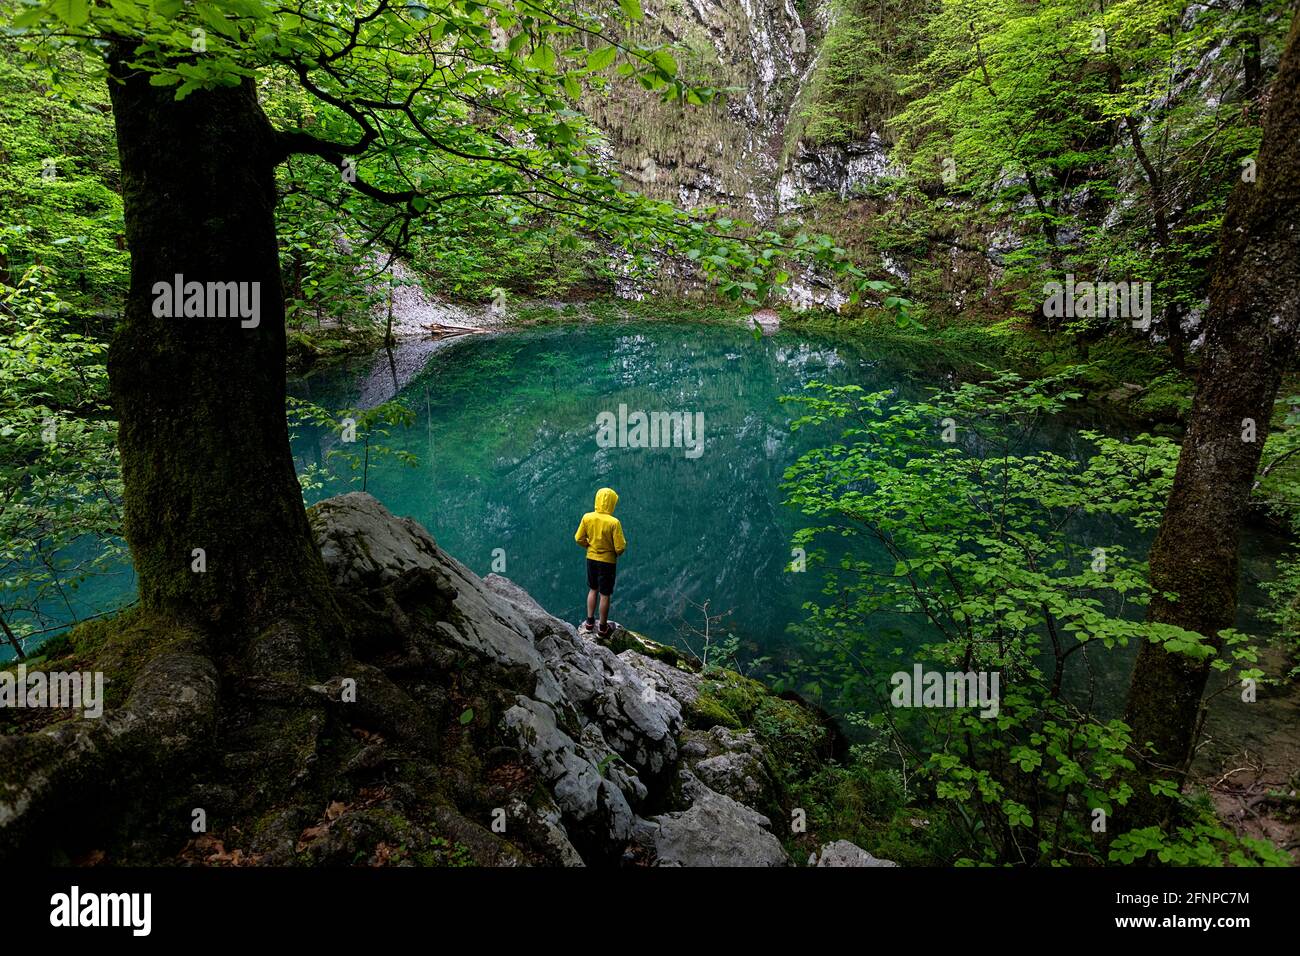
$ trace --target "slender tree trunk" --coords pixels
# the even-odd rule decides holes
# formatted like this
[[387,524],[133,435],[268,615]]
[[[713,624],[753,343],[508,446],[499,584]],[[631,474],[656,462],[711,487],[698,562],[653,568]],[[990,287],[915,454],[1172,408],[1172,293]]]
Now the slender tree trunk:
[[[110,56],[110,86],[120,154],[131,276],[125,311],[110,348],[109,369],[124,479],[124,526],[138,576],[141,606],[203,624],[229,642],[287,620],[310,645],[333,606],[323,564],[311,537],[289,449],[285,411],[285,318],[273,212],[276,201],[274,132],[257,101],[253,83],[193,93],[178,103],[170,87],[150,86],[149,75],[128,68],[129,49],[115,49]],[[179,275],[185,283],[245,283],[249,302],[256,288],[256,326],[250,318],[155,316],[155,283],[171,286]],[[297,667],[321,659],[315,651],[276,664]],[[205,571],[195,570],[200,548]]]
[[1247,99],[1253,98],[1258,90],[1261,77],[1261,48],[1260,37],[1261,19],[1260,0],[1242,0],[1242,15],[1246,22],[1245,27],[1237,42],[1242,49],[1243,77],[1242,96]]
[[[1143,145],[1140,126],[1134,116],[1126,116],[1124,122],[1136,157],[1147,179],[1151,200],[1155,241],[1160,250],[1159,260],[1162,271],[1168,273],[1169,269],[1171,234],[1167,211],[1163,177],[1151,161]],[[1182,371],[1186,366],[1185,354],[1186,350],[1180,311],[1168,296],[1161,323],[1165,331],[1174,367]]]
[[[1294,147],[1300,140],[1300,17],[1297,13],[1272,89],[1257,166],[1258,181],[1238,184],[1231,195],[1221,235],[1220,257],[1210,291],[1205,356],[1170,498],[1150,554],[1150,575],[1154,595],[1148,615],[1150,621],[1173,624],[1202,634],[1217,645],[1217,632],[1233,625],[1237,605],[1239,536],[1283,370],[1295,354],[1300,323],[1300,153]],[[1137,773],[1137,794],[1125,828],[1159,822],[1168,808],[1150,795],[1148,783],[1161,778],[1181,779],[1191,759],[1209,667],[1149,643],[1140,649],[1129,691],[1126,716],[1139,749],[1147,745]],[[1164,592],[1177,593],[1177,601],[1165,600]]]

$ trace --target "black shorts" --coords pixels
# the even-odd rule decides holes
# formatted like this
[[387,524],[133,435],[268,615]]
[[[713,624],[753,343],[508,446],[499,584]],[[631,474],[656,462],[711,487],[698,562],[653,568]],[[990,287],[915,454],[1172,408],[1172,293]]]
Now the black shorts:
[[589,558],[587,562],[587,580],[589,588],[597,591],[601,594],[607,596],[612,595],[615,583],[616,569],[616,564],[612,563],[594,560]]

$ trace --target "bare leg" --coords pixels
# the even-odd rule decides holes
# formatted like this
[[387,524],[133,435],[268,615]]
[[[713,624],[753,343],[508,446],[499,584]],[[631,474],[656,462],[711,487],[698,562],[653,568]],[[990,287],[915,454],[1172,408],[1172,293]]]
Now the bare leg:
[[598,594],[597,590],[591,589],[588,594],[586,603],[587,609],[587,618],[592,620],[595,616],[596,603]]
[[601,595],[599,600],[600,606],[600,614],[599,625],[602,629],[607,625],[610,602],[610,596],[606,595]]

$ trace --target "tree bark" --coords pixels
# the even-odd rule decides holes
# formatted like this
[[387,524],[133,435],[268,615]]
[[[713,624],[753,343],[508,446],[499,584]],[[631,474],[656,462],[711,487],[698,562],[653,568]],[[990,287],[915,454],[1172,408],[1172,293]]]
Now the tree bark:
[[[310,533],[290,452],[285,412],[285,351],[284,309],[274,220],[276,135],[257,101],[254,83],[196,93],[176,102],[172,88],[151,86],[148,73],[129,68],[130,48],[120,46],[110,52],[110,88],[118,140],[131,275],[125,310],[110,347],[109,374],[123,469],[125,534],[134,560],[142,607],[206,625],[208,631],[230,642],[287,619],[301,636],[305,653],[285,666],[310,666],[328,656],[321,631],[334,607],[324,566]],[[255,328],[238,318],[155,316],[155,283],[172,284],[179,274],[184,282],[257,283],[259,309]],[[203,549],[206,570],[195,570],[195,549]]]
[[[1199,632],[1218,648],[1217,632],[1233,625],[1237,608],[1238,550],[1241,528],[1283,371],[1295,353],[1300,322],[1300,153],[1294,149],[1300,138],[1300,17],[1297,13],[1272,89],[1257,163],[1258,181],[1238,183],[1230,198],[1220,240],[1220,257],[1210,289],[1207,334],[1202,369],[1168,504],[1150,554],[1150,577],[1154,594],[1147,619]],[[1125,711],[1141,756],[1136,777],[1136,794],[1125,829],[1163,820],[1170,806],[1150,795],[1149,783],[1160,778],[1181,780],[1191,760],[1210,666],[1147,642],[1138,653]],[[1250,422],[1255,426],[1254,441],[1243,440]],[[1163,592],[1177,593],[1176,601],[1165,600]]]

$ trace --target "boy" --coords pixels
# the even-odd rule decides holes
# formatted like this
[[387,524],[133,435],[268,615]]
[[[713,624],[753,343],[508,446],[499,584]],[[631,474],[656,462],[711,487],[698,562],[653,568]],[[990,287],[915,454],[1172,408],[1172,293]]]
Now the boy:
[[584,515],[575,536],[576,544],[586,548],[588,592],[587,601],[587,617],[582,627],[583,631],[589,633],[596,629],[595,615],[598,595],[600,620],[598,634],[602,637],[609,637],[614,631],[608,620],[609,605],[615,581],[616,563],[627,547],[620,521],[612,516],[619,497],[612,488],[600,488],[595,495],[595,510]]

